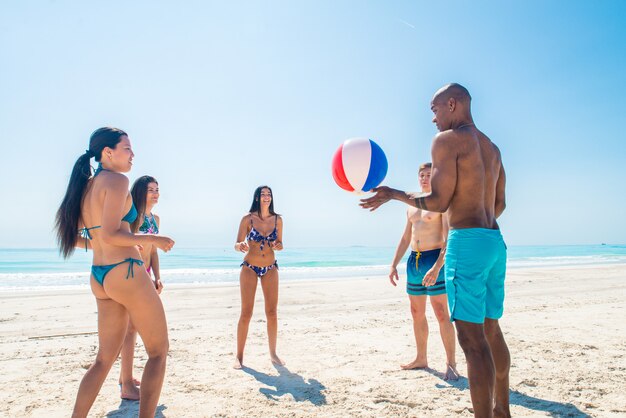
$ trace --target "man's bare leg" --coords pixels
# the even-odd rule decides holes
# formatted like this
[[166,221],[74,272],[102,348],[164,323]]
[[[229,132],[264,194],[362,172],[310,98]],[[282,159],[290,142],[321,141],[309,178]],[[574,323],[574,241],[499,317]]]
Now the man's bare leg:
[[455,321],[459,343],[466,357],[470,390],[471,397],[475,416],[480,418],[493,416],[493,398],[495,383],[495,367],[490,348],[485,335],[483,324],[474,323],[458,320]]
[[509,381],[510,359],[510,354],[497,320],[485,318],[485,334],[491,350],[495,367],[495,389],[494,394],[495,400],[494,417],[510,417],[509,398]]
[[416,343],[417,353],[415,360],[407,364],[401,365],[401,368],[407,370],[419,368],[424,368],[428,367],[427,356],[428,325],[425,314],[426,300],[426,296],[424,295],[417,296],[413,295],[409,295],[411,312],[413,323],[414,334]]
[[444,380],[459,380],[459,374],[456,369],[455,340],[455,334],[454,327],[450,321],[447,304],[447,297],[445,293],[441,295],[430,296],[430,299],[433,310],[438,321],[440,333],[446,354],[446,371],[444,376]]

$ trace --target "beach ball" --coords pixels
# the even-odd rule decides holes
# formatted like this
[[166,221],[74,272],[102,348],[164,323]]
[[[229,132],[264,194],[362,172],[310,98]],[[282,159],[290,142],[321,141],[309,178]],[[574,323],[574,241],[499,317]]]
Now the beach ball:
[[387,173],[388,165],[386,157],[381,147],[372,140],[367,138],[353,138],[347,140],[338,148],[333,157],[332,162],[332,175],[337,185],[344,190],[359,194],[366,192],[379,185],[383,180]]

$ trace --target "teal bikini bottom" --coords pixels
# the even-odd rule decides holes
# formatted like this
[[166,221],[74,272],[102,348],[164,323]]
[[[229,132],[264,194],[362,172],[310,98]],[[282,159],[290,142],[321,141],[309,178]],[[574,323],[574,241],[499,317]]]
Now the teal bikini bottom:
[[91,268],[91,272],[97,282],[102,286],[106,275],[114,268],[122,264],[127,262],[129,263],[128,272],[126,278],[127,279],[134,276],[133,268],[135,263],[140,266],[144,264],[142,260],[132,258],[128,258],[118,263],[107,265],[103,265],[99,266],[93,265]]

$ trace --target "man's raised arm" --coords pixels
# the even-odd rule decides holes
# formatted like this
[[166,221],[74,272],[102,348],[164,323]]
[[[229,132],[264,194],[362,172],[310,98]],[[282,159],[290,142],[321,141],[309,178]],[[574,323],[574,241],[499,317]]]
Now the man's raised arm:
[[361,199],[361,206],[365,209],[374,210],[390,200],[397,200],[418,208],[436,212],[445,212],[448,208],[455,190],[457,178],[456,156],[456,152],[453,147],[451,132],[446,132],[438,134],[434,139],[431,150],[432,154],[432,158],[431,193],[417,198],[413,194],[383,186],[372,189],[376,194],[368,199]]

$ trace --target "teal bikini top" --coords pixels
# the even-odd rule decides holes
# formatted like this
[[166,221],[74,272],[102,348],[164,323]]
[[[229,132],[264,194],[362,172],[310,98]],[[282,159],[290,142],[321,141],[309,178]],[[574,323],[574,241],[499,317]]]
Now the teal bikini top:
[[[131,207],[128,213],[123,217],[121,221],[126,222],[130,224],[132,223],[137,219],[138,213],[134,204],[135,203],[131,203]],[[78,230],[80,236],[85,239],[85,249],[87,252],[87,240],[91,240],[92,237],[89,231],[94,229],[101,228],[101,226],[94,226],[89,228],[85,227]],[[94,178],[101,172],[105,170],[100,163],[94,174]]]
[[122,222],[126,222],[130,224],[134,222],[137,218],[138,217],[138,213],[134,204],[135,203],[131,203],[131,207],[128,213],[122,218]]

